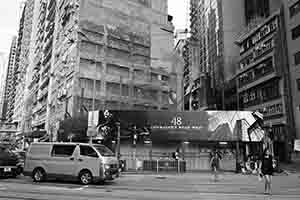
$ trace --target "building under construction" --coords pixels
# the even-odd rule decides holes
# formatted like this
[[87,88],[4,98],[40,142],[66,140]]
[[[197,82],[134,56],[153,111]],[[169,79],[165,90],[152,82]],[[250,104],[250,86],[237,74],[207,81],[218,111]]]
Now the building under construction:
[[55,137],[59,126],[59,122],[66,118],[84,115],[87,111],[103,109],[136,109],[140,110],[167,109],[180,109],[181,84],[182,76],[178,74],[176,56],[173,49],[173,30],[172,17],[167,14],[168,0],[154,1],[120,0],[66,0],[62,1],[50,0],[40,2],[36,8],[42,8],[36,14],[35,29],[36,49],[35,58],[30,70],[33,76],[29,84],[30,95],[27,99],[27,110],[26,119],[31,126],[37,130],[45,130]]

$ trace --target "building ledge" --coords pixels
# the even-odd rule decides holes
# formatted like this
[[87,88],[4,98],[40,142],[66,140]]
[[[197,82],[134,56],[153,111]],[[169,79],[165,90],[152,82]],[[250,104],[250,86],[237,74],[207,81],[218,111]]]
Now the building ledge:
[[254,81],[240,88],[238,88],[238,93],[240,93],[247,90],[252,88],[263,83],[275,78],[280,78],[279,74],[278,76],[276,72],[274,72],[272,73],[267,75],[263,77],[261,77],[258,79],[257,79]]

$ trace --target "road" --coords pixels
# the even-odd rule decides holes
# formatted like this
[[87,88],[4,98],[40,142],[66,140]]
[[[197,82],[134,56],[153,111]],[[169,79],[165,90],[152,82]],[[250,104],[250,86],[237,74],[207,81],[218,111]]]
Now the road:
[[113,182],[105,183],[104,185],[96,184],[88,186],[83,186],[73,182],[62,182],[54,181],[42,183],[33,183],[31,179],[26,177],[22,177],[15,179],[0,179],[0,199],[7,200],[13,199],[34,200],[58,199],[72,200],[103,199],[107,200],[128,199],[139,199],[143,200],[166,199],[178,200],[189,199],[220,199],[224,200],[257,199],[300,199],[300,174],[292,174],[288,176],[275,176],[273,180],[273,196],[263,195],[263,182],[259,182],[256,176],[249,176],[233,174],[223,174],[219,182],[211,182],[209,174],[201,173],[188,174],[179,175],[125,175]]

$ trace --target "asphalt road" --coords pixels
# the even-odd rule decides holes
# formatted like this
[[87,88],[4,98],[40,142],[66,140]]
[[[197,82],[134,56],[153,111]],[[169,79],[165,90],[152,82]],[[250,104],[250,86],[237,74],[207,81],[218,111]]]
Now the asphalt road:
[[62,199],[71,200],[106,199],[104,200],[129,199],[139,199],[143,200],[170,199],[174,200],[193,199],[220,199],[224,200],[259,199],[300,199],[300,174],[292,174],[288,176],[275,176],[273,180],[273,195],[263,195],[263,182],[259,182],[256,176],[250,176],[231,174],[223,174],[219,182],[211,182],[209,174],[198,174],[169,175],[125,175],[113,182],[105,183],[104,185],[96,184],[88,186],[83,186],[73,182],[62,182],[54,181],[42,183],[33,183],[31,179],[26,177],[20,177],[16,179],[0,179],[0,199],[11,200],[9,199],[40,200],[53,199],[58,200]]

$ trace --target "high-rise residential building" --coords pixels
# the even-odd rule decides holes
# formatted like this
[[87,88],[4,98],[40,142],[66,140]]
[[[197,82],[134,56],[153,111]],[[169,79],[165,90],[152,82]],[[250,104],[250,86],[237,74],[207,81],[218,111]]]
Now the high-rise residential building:
[[183,69],[182,73],[183,73],[182,79],[183,78],[182,82],[183,92],[182,90],[183,95],[182,97],[183,109],[185,110],[189,110],[190,106],[190,104],[189,100],[190,100],[186,94],[188,94],[191,87],[190,86],[190,74],[191,76],[190,67],[190,54],[189,39],[187,29],[183,30],[177,30],[175,36],[176,39],[174,40],[176,41],[175,46],[175,51],[181,58],[183,62]]
[[172,17],[167,14],[168,6],[167,0],[154,1],[118,0],[67,0],[63,1],[50,0],[46,1],[40,1],[39,12],[34,19],[35,52],[33,54],[34,58],[30,68],[32,79],[28,78],[29,82],[28,87],[29,91],[26,120],[35,129],[45,129],[54,137],[58,129],[58,123],[68,117],[74,117],[82,115],[84,110],[117,109],[180,109],[181,91],[180,87],[182,78],[177,69],[177,65],[173,48],[173,35],[174,27],[172,23]]
[[294,115],[296,133],[295,135],[296,139],[300,139],[300,0],[283,0],[285,19],[286,23],[285,24],[288,52],[289,70],[290,74],[291,90],[291,97],[293,101],[292,107],[292,111]]
[[45,0],[41,1],[36,1],[36,8],[34,13],[33,28],[33,38],[36,38],[35,42],[33,46],[34,51],[32,57],[32,62],[29,71],[31,72],[31,76],[28,76],[28,95],[26,99],[26,105],[25,130],[45,130],[46,128],[48,94],[49,89],[50,75],[50,70],[52,66],[53,49],[54,39],[55,41],[54,34],[56,15],[57,15],[56,10],[58,5],[56,0]]
[[5,87],[7,71],[7,65],[6,56],[4,52],[0,52],[0,121],[5,119],[2,118],[3,114],[4,97],[5,90]]
[[244,16],[244,1],[233,1],[211,0],[191,0],[190,13],[191,20],[190,27],[191,36],[190,41],[190,52],[191,56],[190,67],[190,83],[191,87],[186,94],[189,100],[186,102],[191,102],[191,110],[206,109],[225,109],[224,94],[223,88],[226,83],[233,79],[235,72],[236,64],[238,61],[238,48],[234,43],[236,35],[243,30],[245,23]]
[[2,114],[1,118],[5,120],[8,120],[10,116],[10,113],[12,113],[11,107],[12,105],[11,101],[13,100],[13,95],[15,88],[15,67],[17,52],[17,37],[13,37],[11,45],[10,50],[7,67],[6,74],[4,89],[3,100]]
[[281,6],[282,0],[244,0],[245,2],[245,21],[247,26],[251,24],[252,23],[256,24],[256,21],[260,21],[268,17],[274,12]]
[[239,109],[255,111],[261,111],[264,115],[264,122],[266,127],[269,127],[274,139],[274,154],[282,160],[290,160],[291,147],[290,145],[293,139],[294,129],[294,121],[291,94],[290,79],[287,47],[286,38],[286,30],[283,9],[279,9],[268,17],[259,23],[252,29],[246,33],[241,35],[236,43],[240,46],[240,57],[239,68],[237,72],[237,88]]
[[22,17],[22,31],[19,35],[18,48],[19,54],[18,59],[16,62],[16,86],[14,102],[14,109],[12,119],[12,121],[18,123],[18,129],[21,133],[23,131],[24,113],[24,109],[25,97],[27,93],[26,82],[26,78],[32,52],[32,26],[33,20],[34,4],[34,0],[27,0],[24,4],[23,11],[24,15]]
[[25,15],[26,11],[25,7],[23,7],[22,14],[20,20],[18,33],[17,42],[15,64],[12,75],[13,76],[11,81],[10,84],[11,89],[10,90],[8,96],[8,106],[6,115],[7,117],[8,122],[13,122],[13,117],[15,109],[16,94],[17,86],[18,82],[19,84],[19,77],[23,76],[18,74],[22,72],[21,69],[23,68],[20,66],[21,56],[21,52],[23,37],[24,27],[26,26],[25,23]]
[[[50,66],[49,62],[48,49],[50,43],[49,39],[48,31],[51,30],[53,31],[54,26],[49,23],[47,16],[48,5],[50,2],[46,0],[36,0],[33,18],[32,37],[33,44],[32,45],[33,52],[31,56],[31,62],[28,69],[27,83],[26,84],[28,90],[28,94],[25,99],[25,115],[24,119],[25,123],[24,128],[27,133],[35,129],[45,129],[46,114],[47,90],[47,85],[48,83],[44,71],[45,68],[49,70]],[[47,23],[47,29],[45,28]]]

